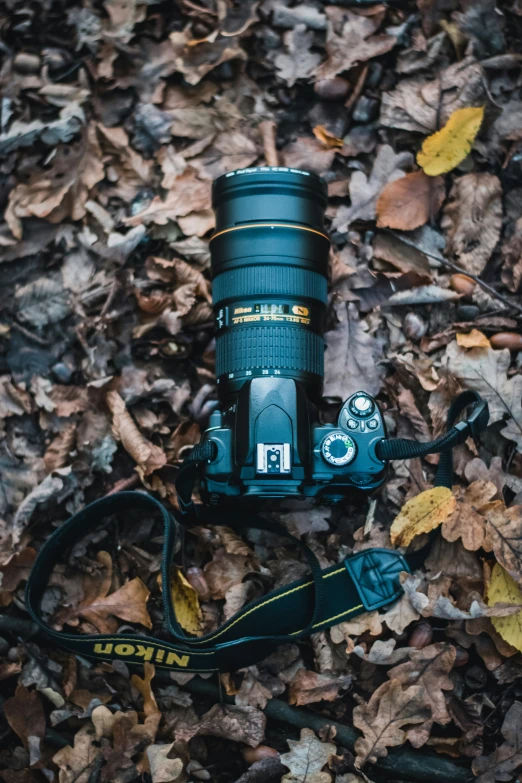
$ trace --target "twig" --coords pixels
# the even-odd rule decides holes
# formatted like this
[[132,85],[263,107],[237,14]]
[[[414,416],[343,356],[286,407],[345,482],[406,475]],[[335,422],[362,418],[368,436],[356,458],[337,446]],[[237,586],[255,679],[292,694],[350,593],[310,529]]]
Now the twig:
[[409,241],[402,236],[389,229],[383,229],[406,245],[450,268],[457,273],[459,273],[473,280],[492,296],[505,304],[507,308],[517,310],[522,316],[522,306],[510,301],[508,298],[499,293],[491,286],[475,275],[469,272],[463,268],[441,256],[436,255],[424,249],[419,247],[413,242]]
[[50,343],[46,340],[36,335],[15,321],[12,325],[12,328],[15,329],[32,341],[43,347],[47,347]]
[[121,479],[115,483],[111,489],[106,493],[106,496],[109,496],[121,491],[123,491],[131,489],[139,484],[139,477],[137,473],[127,478]]
[[352,92],[345,104],[346,109],[350,111],[355,103],[359,97],[364,87],[369,68],[367,63],[363,68],[356,83]]
[[[387,757],[378,759],[375,765],[394,776],[410,778],[418,783],[470,783],[475,779],[469,768],[458,765],[453,761],[431,753],[424,753],[417,750],[411,751],[405,748],[392,750]],[[317,732],[329,727],[335,728],[337,743],[351,750],[360,735],[351,727],[329,719],[308,710],[292,706],[279,699],[270,699],[263,711],[266,715],[273,720],[289,724],[299,728],[310,728]],[[218,687],[211,682],[195,678],[181,687],[193,693],[216,702],[220,700]],[[167,675],[155,674],[158,681],[173,682]],[[233,704],[233,699],[225,697],[225,701]]]
[[0,614],[0,632],[9,632],[25,640],[34,636],[39,630],[38,626],[32,621],[22,618],[14,617],[4,614]]
[[259,128],[260,129],[263,141],[265,158],[268,166],[279,166],[278,155],[276,147],[276,140],[275,133],[276,125],[274,121],[267,120],[260,123]]

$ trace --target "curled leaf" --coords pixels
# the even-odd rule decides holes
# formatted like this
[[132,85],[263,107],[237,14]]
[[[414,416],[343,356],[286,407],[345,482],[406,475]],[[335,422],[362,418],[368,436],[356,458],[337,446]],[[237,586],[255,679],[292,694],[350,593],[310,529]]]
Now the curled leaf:
[[507,616],[492,617],[491,621],[495,629],[505,641],[520,651],[522,651],[522,591],[516,582],[498,562],[493,568],[487,594],[487,600],[490,607],[498,603],[520,604],[521,612]]

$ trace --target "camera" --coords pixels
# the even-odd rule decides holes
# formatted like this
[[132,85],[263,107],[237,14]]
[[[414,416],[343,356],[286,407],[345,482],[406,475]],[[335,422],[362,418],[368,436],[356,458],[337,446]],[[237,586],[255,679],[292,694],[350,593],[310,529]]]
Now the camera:
[[212,200],[217,226],[210,242],[215,322],[216,378],[220,406],[212,414],[201,442],[212,441],[212,457],[201,468],[201,489],[207,505],[276,498],[316,498],[323,503],[335,502],[357,489],[370,493],[385,481],[386,465],[378,455],[377,445],[386,435],[383,418],[376,401],[362,390],[343,402],[335,424],[320,424],[317,407],[321,394],[324,371],[324,332],[327,301],[328,265],[330,242],[323,225],[328,193],[325,182],[314,173],[286,167],[262,167],[236,170],[220,177],[213,183]]

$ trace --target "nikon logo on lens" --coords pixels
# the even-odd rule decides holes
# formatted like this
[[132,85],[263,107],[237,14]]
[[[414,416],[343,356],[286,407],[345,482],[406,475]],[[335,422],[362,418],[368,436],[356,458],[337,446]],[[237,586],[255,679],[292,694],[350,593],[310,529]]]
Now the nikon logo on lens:
[[324,228],[323,217],[327,201],[326,186],[320,178],[311,173],[283,167],[263,167],[232,172],[219,178],[213,185],[213,205],[216,215],[216,230],[211,241],[211,257],[213,276],[213,297],[216,322],[216,374],[221,397],[236,393],[248,378],[273,375],[292,378],[305,384],[312,396],[320,394],[323,376],[324,320],[327,297],[327,281],[329,241]]

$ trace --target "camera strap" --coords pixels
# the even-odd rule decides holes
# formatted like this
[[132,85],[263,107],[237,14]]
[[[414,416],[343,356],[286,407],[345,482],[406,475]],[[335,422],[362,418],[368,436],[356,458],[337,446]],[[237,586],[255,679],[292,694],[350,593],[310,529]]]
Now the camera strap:
[[[393,602],[403,594],[398,575],[420,565],[427,553],[425,548],[411,557],[394,550],[373,548],[356,553],[337,565],[322,569],[315,554],[305,543],[291,535],[283,525],[258,516],[246,519],[242,513],[210,509],[192,503],[191,497],[200,464],[211,457],[204,443],[195,447],[180,470],[177,482],[181,511],[169,510],[152,496],[141,492],[122,492],[107,496],[88,505],[58,528],[40,549],[27,583],[26,606],[33,620],[48,637],[61,647],[89,659],[119,660],[131,665],[142,665],[146,660],[160,668],[181,672],[232,671],[249,665],[269,655],[282,642],[292,642],[367,611],[376,610]],[[165,639],[142,634],[73,634],[54,629],[43,615],[42,600],[54,567],[67,549],[113,514],[122,516],[135,511],[153,515],[162,523],[164,531],[162,574]],[[311,577],[295,581],[269,593],[244,607],[215,631],[199,637],[186,634],[178,621],[169,586],[174,556],[182,544],[184,528],[207,523],[223,525],[236,529],[257,528],[288,539],[301,550],[310,568]],[[435,483],[451,487],[452,462],[450,450],[470,436],[476,437],[488,422],[488,406],[475,392],[464,392],[455,400],[448,414],[448,432],[440,438],[424,444],[402,439],[382,441],[379,454],[382,461],[422,456],[429,453],[442,453]],[[459,424],[454,423],[459,414],[471,404],[471,415]]]

